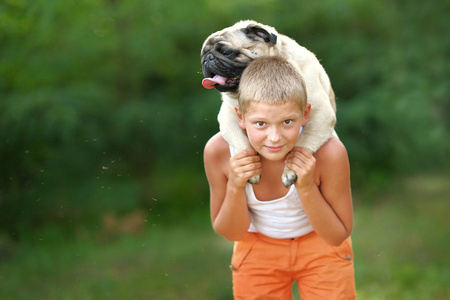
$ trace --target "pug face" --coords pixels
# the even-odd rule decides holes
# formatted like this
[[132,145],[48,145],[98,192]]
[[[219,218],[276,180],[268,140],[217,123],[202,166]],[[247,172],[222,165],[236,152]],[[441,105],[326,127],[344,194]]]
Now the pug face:
[[248,64],[254,59],[259,57],[273,54],[277,44],[277,37],[278,33],[271,27],[252,21],[243,21],[210,35],[204,42],[201,53],[202,72],[205,77],[202,84],[207,88],[215,88],[221,92],[237,93],[241,75]]

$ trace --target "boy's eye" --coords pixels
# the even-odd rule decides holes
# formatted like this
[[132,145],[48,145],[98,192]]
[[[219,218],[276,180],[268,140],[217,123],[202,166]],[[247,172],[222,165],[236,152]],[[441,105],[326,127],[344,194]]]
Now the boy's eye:
[[258,121],[260,122],[256,122],[256,124],[258,127],[262,127],[266,124],[264,122]]
[[290,120],[285,120],[284,123],[286,125],[291,125],[293,122],[293,120],[289,119]]

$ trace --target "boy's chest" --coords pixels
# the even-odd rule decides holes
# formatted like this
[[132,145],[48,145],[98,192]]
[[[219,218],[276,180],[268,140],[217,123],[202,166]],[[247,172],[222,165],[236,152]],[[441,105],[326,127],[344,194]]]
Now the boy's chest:
[[[259,201],[269,201],[281,198],[285,196],[288,192],[290,188],[286,188],[282,182],[281,178],[284,168],[284,162],[279,166],[275,166],[272,168],[263,165],[263,170],[262,170],[260,183],[252,186],[254,193],[256,197]],[[316,185],[320,188],[320,171],[316,168],[314,175],[314,181]]]
[[272,173],[263,171],[261,174],[261,180],[259,184],[253,186],[253,190],[257,199],[261,201],[268,201],[278,199],[284,197],[288,193],[289,189],[284,186],[282,182],[281,177],[282,172],[276,172]]

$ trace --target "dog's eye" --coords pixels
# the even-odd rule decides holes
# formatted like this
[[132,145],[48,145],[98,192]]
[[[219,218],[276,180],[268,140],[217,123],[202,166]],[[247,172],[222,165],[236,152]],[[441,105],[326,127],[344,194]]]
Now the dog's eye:
[[231,48],[219,43],[215,45],[215,50],[219,53],[223,55],[228,57],[235,56],[236,56],[238,52],[237,52]]
[[225,48],[224,50],[223,48],[220,52],[222,55],[227,56],[233,53],[233,51]]

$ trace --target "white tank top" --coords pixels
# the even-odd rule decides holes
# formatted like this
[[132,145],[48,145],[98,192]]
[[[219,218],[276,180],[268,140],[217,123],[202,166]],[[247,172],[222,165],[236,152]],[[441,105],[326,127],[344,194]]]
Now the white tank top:
[[313,231],[313,229],[303,208],[302,203],[296,189],[295,185],[291,186],[287,194],[281,198],[267,201],[259,201],[254,194],[253,186],[250,184],[246,184],[245,191],[247,198],[247,203],[250,211],[251,219],[251,224],[248,231],[261,233],[269,237],[278,239],[293,238],[305,235]]
[[[280,239],[300,237],[314,231],[303,208],[301,200],[297,192],[296,186],[292,184],[287,194],[282,198],[266,201],[261,201],[256,198],[252,185],[247,183],[245,187],[247,202],[251,218],[251,223],[248,232],[258,232],[272,238]],[[230,152],[231,156],[235,156],[235,150],[230,146]]]

